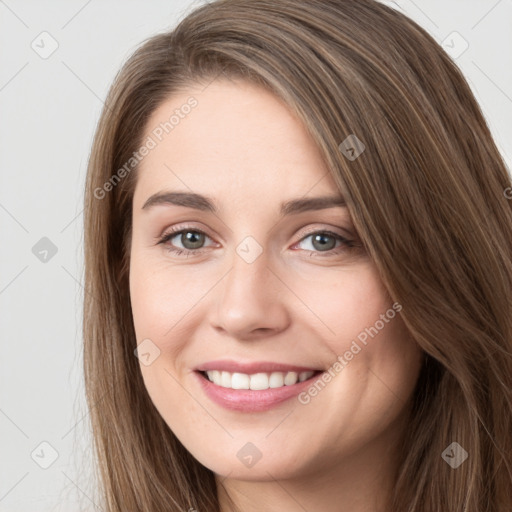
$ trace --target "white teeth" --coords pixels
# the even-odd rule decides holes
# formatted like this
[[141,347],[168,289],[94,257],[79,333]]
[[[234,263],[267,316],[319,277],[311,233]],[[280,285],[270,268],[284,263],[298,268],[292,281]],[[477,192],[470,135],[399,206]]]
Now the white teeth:
[[312,377],[315,371],[293,372],[282,372],[258,373],[250,375],[241,373],[232,373],[224,371],[213,370],[206,372],[209,380],[215,384],[225,388],[238,389],[264,390],[270,388],[275,388],[294,385],[298,382],[302,382]]
[[232,376],[231,375],[229,372],[222,371],[221,373],[220,380],[220,385],[224,387],[231,387]]
[[250,378],[248,375],[240,373],[233,373],[231,377],[231,387],[234,389],[249,389],[250,383]]
[[[266,373],[258,373],[250,376],[250,388],[252,390],[263,390],[268,389],[269,385],[269,379]],[[234,389],[237,389],[234,384],[234,378],[232,384]],[[247,377],[249,378],[248,374]]]
[[297,383],[298,379],[298,374],[295,372],[288,372],[284,380],[284,384],[289,386],[294,384]]
[[269,383],[269,387],[272,388],[276,388],[284,386],[284,374],[279,372],[274,372],[270,374]]
[[299,383],[308,379],[312,376],[314,372],[308,371],[304,371],[306,372],[301,372],[299,375]]

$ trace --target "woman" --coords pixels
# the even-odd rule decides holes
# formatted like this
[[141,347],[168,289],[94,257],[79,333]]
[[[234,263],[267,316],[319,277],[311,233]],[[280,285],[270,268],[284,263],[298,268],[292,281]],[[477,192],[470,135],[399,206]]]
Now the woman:
[[512,182],[474,97],[458,68],[423,29],[400,13],[370,0],[219,0],[198,8],[169,33],[150,38],[123,66],[108,95],[91,152],[85,194],[85,287],[95,298],[84,305],[85,376],[105,511],[180,511],[313,511],[504,512],[512,507],[512,203],[506,196]]

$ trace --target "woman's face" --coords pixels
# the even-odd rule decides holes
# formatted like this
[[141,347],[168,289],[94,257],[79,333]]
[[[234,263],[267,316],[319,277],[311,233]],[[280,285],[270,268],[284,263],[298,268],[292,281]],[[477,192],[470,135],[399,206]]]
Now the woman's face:
[[[168,426],[198,461],[218,474],[248,480],[291,478],[367,459],[390,448],[398,439],[421,363],[421,352],[407,336],[400,314],[401,305],[390,300],[373,263],[361,247],[348,211],[315,145],[300,121],[272,94],[249,83],[217,80],[204,89],[194,85],[185,93],[172,96],[155,111],[146,127],[147,154],[142,160],[133,202],[130,291],[141,373],[151,399]],[[210,370],[211,383],[200,370]],[[172,230],[177,231],[158,244]]]

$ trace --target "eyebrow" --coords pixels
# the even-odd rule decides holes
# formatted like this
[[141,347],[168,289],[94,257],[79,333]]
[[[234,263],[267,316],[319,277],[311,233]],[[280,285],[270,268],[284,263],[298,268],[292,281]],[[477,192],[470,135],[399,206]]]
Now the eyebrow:
[[[217,214],[218,210],[214,200],[210,197],[195,193],[183,192],[173,192],[165,191],[154,194],[148,198],[142,207],[146,211],[155,206],[160,205],[173,205],[186,207]],[[307,211],[319,210],[337,207],[346,207],[346,203],[343,197],[334,195],[335,196],[321,196],[309,198],[302,198],[290,200],[281,203],[280,215],[284,216],[301,213]]]

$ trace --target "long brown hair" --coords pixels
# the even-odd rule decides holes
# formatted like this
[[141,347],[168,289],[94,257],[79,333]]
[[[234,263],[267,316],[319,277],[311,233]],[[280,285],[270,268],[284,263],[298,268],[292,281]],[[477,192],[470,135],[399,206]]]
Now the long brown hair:
[[[166,424],[148,397],[134,350],[137,344],[131,315],[128,278],[133,194],[138,166],[125,167],[141,144],[147,119],[164,99],[194,83],[208,84],[219,76],[249,80],[271,90],[295,111],[318,146],[347,204],[356,228],[393,300],[403,305],[401,315],[410,334],[427,355],[416,388],[393,496],[393,512],[506,512],[512,504],[512,204],[505,192],[511,185],[511,178],[469,87],[456,65],[427,32],[401,13],[371,0],[219,0],[203,5],[184,18],[173,31],[149,38],[124,64],[111,87],[95,135],[89,163],[85,194],[84,372],[104,511],[182,511],[219,512],[215,475],[189,454]],[[455,441],[469,454],[466,460],[455,469],[441,456]],[[350,158],[339,146],[348,136],[355,136],[366,146],[358,158]]]

